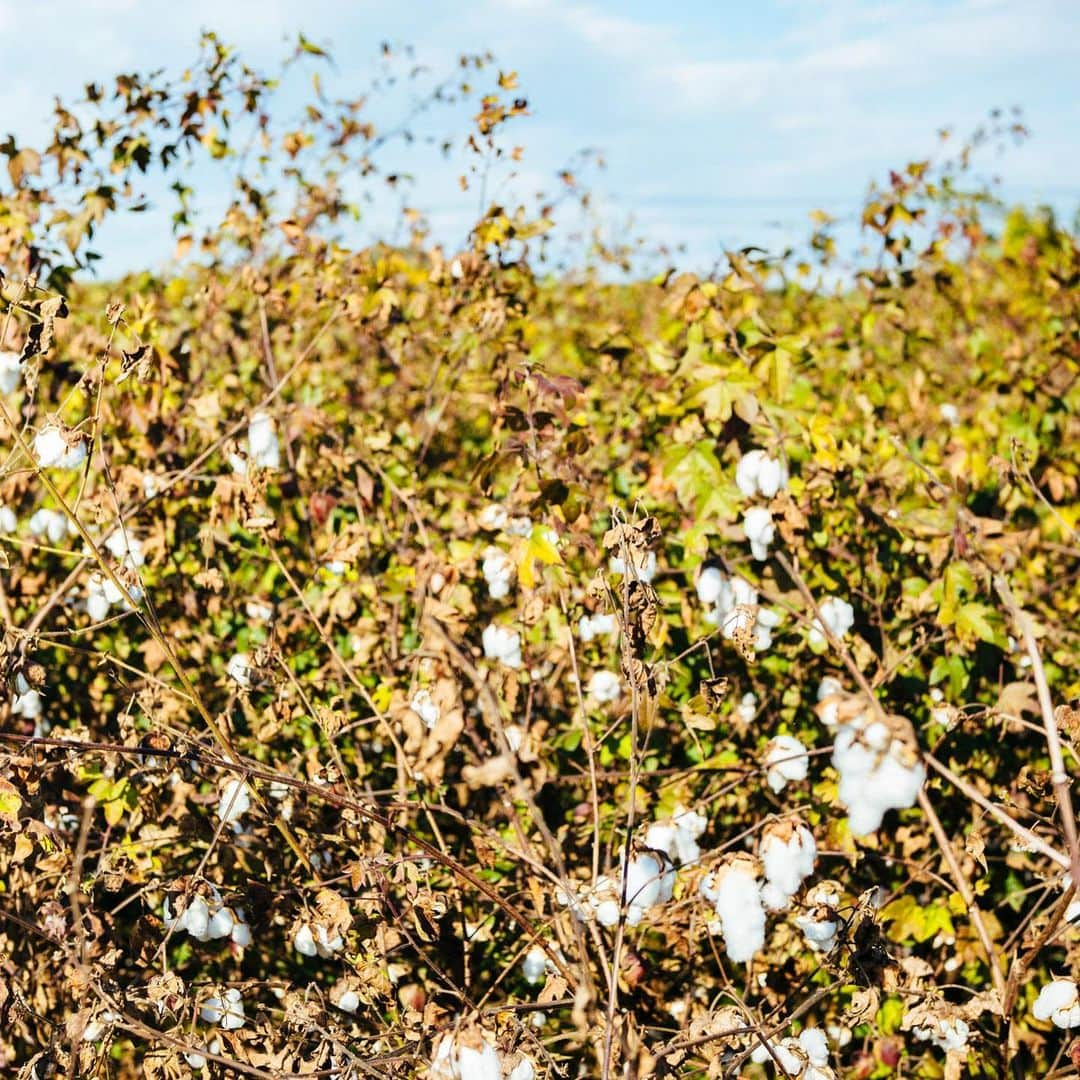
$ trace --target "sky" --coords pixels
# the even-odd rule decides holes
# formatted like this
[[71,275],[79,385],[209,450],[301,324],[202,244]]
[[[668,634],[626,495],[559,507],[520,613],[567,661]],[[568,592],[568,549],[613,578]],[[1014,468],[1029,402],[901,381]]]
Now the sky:
[[[1080,4],[1071,0],[656,0],[399,0],[397,4],[352,0],[0,0],[0,132],[32,144],[46,133],[53,96],[74,102],[88,81],[103,82],[120,70],[179,69],[195,56],[200,29],[213,29],[253,63],[271,65],[285,54],[299,31],[331,51],[336,65],[324,73],[332,94],[360,93],[368,84],[383,40],[413,46],[417,62],[436,74],[452,71],[458,53],[492,50],[502,71],[516,70],[531,113],[513,132],[526,149],[516,176],[500,179],[497,194],[506,201],[556,187],[555,173],[581,149],[600,151],[606,168],[588,175],[596,212],[615,236],[642,235],[650,244],[684,249],[678,260],[704,270],[727,249],[755,244],[775,250],[806,235],[810,211],[823,208],[854,230],[858,210],[871,180],[886,180],[890,168],[934,153],[940,127],[968,134],[996,107],[1020,106],[1032,137],[1021,145],[981,157],[979,174],[999,179],[1006,200],[1050,204],[1070,220],[1080,206]],[[429,211],[435,237],[451,249],[462,243],[477,210],[477,193],[458,190],[459,163],[413,149],[402,160],[417,178],[409,200]],[[100,238],[104,275],[166,263],[173,249],[166,202],[151,188],[156,210],[115,222]],[[395,236],[396,210],[376,203],[362,222],[367,238]],[[388,121],[406,102],[383,101]],[[226,179],[206,199],[227,199]],[[581,221],[568,214],[560,226],[568,233]]]

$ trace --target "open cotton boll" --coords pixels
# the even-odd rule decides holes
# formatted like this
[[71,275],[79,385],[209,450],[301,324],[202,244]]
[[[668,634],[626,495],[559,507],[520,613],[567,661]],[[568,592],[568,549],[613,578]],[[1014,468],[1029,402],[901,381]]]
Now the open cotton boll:
[[259,467],[271,470],[280,468],[280,448],[273,419],[270,414],[262,410],[257,410],[251,417],[248,430],[248,452],[249,460]]
[[13,716],[20,716],[30,720],[37,720],[43,712],[43,700],[40,692],[34,689],[27,689],[26,691],[13,695],[11,703],[11,712]]
[[583,615],[579,620],[578,629],[580,638],[584,642],[589,642],[595,638],[607,635],[612,636],[618,632],[618,621],[615,615],[611,614]]
[[8,394],[14,392],[18,387],[21,377],[21,367],[19,353],[8,350],[0,350],[0,393]]
[[612,574],[630,574],[645,583],[651,583],[656,574],[657,566],[657,557],[655,551],[649,551],[644,553],[631,553],[631,572],[627,568],[627,563],[619,556],[612,556],[609,560],[609,569]]
[[751,552],[754,559],[758,561],[765,561],[768,557],[768,549],[775,536],[775,528],[770,510],[762,507],[751,507],[745,512],[743,523],[744,532],[751,545]]
[[834,947],[840,924],[838,909],[842,893],[840,887],[833,881],[823,881],[815,884],[809,888],[804,899],[806,908],[805,913],[796,917],[795,923],[803,933],[807,943],[813,951],[828,952]]
[[747,692],[742,697],[735,711],[736,716],[743,725],[749,725],[755,718],[757,711],[757,696],[752,692]]
[[445,1034],[436,1045],[431,1064],[427,1073],[429,1080],[502,1080],[502,1072],[498,1053],[485,1037],[476,1031],[457,1035]]
[[751,1054],[751,1060],[757,1064],[778,1063],[788,1077],[802,1077],[807,1064],[806,1059],[796,1046],[790,1045],[794,1040],[785,1040],[782,1042],[769,1044],[769,1048],[759,1042]]
[[701,603],[708,607],[718,603],[724,591],[726,579],[723,573],[716,567],[705,567],[699,574],[696,585],[697,594]]
[[355,1014],[359,1008],[360,1002],[360,998],[356,991],[350,989],[342,992],[338,998],[336,1003],[336,1007],[345,1012],[351,1014]]
[[122,527],[109,534],[105,541],[104,545],[112,555],[130,569],[138,569],[145,564],[142,541],[136,537],[126,528]]
[[482,572],[487,584],[489,595],[492,599],[501,599],[506,597],[509,593],[514,574],[514,563],[507,554],[497,547],[490,546],[485,549],[482,565]]
[[505,529],[510,519],[505,508],[497,503],[491,503],[484,507],[477,516],[477,523],[481,528],[491,531],[499,531]]
[[208,997],[200,1009],[200,1018],[209,1023],[215,1023],[225,1030],[235,1030],[244,1026],[245,1020],[244,1005],[240,989],[228,988],[222,994]]
[[771,740],[766,751],[765,763],[768,767],[767,781],[773,792],[779,794],[790,781],[802,781],[807,777],[809,760],[805,746],[796,737],[788,735],[778,735]]
[[522,664],[520,635],[515,631],[497,624],[491,623],[484,629],[482,636],[482,642],[485,656],[490,659],[494,659],[511,668],[520,668]]
[[547,955],[539,945],[534,945],[525,956],[522,962],[522,975],[530,984],[537,985],[545,981],[547,969]]
[[63,512],[47,508],[41,508],[32,515],[29,521],[29,529],[32,534],[39,537],[45,536],[51,544],[58,544],[66,537],[75,533],[75,525],[71,523]]
[[251,663],[250,655],[246,653],[237,653],[232,655],[227,663],[226,671],[227,677],[244,689],[248,689],[252,686],[251,677],[253,669]]
[[604,670],[600,670],[593,673],[587,686],[587,694],[600,703],[608,703],[618,699],[621,692],[620,680],[616,673]]
[[535,1066],[529,1057],[521,1056],[520,1060],[513,1066],[507,1076],[506,1080],[535,1080]]
[[250,793],[244,781],[234,779],[225,782],[222,788],[220,797],[216,812],[219,819],[228,824],[238,825],[241,816],[250,809]]
[[87,456],[87,447],[82,435],[54,423],[45,425],[35,436],[33,442],[34,454],[39,468],[75,469],[82,465]]
[[901,717],[889,717],[884,720],[871,720],[869,710],[858,713],[837,730],[831,762],[840,774],[838,798],[849,810],[849,826],[854,836],[866,835],[877,830],[888,810],[908,808],[914,804],[925,777],[925,767],[920,759],[916,740],[910,724]]
[[816,698],[818,702],[822,702],[827,698],[835,695],[842,694],[844,690],[843,684],[837,679],[831,676],[826,676],[821,679],[816,692]]
[[5,505],[0,505],[0,533],[7,535],[14,533],[18,527],[18,519],[14,512],[11,508]]
[[649,852],[640,852],[633,856],[626,865],[625,885],[628,925],[637,926],[647,910],[657,904],[670,900],[673,894],[675,875],[673,866],[660,855]]
[[1040,1021],[1051,1020],[1055,1026],[1065,1029],[1080,1026],[1080,995],[1078,995],[1077,985],[1072,979],[1057,979],[1042,987],[1032,1009],[1033,1016]]
[[854,624],[854,610],[851,604],[841,598],[827,597],[819,606],[820,618],[815,618],[807,639],[813,648],[823,648],[828,642],[823,624],[829,629],[836,638],[841,639],[849,632]]
[[410,708],[417,714],[428,729],[433,730],[442,714],[440,708],[433,698],[429,689],[423,688],[415,693],[410,701]]
[[654,822],[645,833],[644,842],[647,847],[661,851],[684,866],[694,865],[700,857],[700,847],[697,841],[707,827],[709,821],[704,816],[679,806],[669,822]]
[[913,1034],[921,1041],[931,1041],[940,1049],[948,1053],[961,1051],[966,1048],[970,1030],[969,1025],[962,1019],[954,1017],[937,1017],[931,1025],[912,1027]]
[[771,498],[786,487],[788,479],[787,471],[782,461],[772,458],[763,450],[757,449],[748,452],[742,456],[736,468],[736,485],[745,496],[752,497],[759,494],[766,498]]
[[702,896],[713,905],[720,924],[727,954],[733,962],[748,963],[765,944],[766,915],[762,899],[759,862],[751,855],[741,852],[729,855],[717,870],[712,872],[703,879],[699,890]]
[[957,424],[960,418],[958,409],[956,405],[951,403],[943,403],[939,408],[940,415],[945,422],[951,426]]
[[786,909],[806,878],[813,873],[817,851],[813,835],[804,823],[797,819],[790,819],[768,825],[763,832],[759,851],[766,879],[763,897],[767,907],[773,910]]

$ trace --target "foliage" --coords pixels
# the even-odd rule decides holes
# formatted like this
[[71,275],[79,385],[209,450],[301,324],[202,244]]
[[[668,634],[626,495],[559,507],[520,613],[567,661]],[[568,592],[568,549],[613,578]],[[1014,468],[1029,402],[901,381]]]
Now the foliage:
[[[1048,214],[1013,210],[997,235],[983,221],[983,194],[961,194],[962,171],[915,163],[872,196],[865,217],[881,256],[839,287],[812,269],[737,251],[714,279],[677,272],[620,286],[593,274],[540,279],[532,267],[555,208],[488,208],[466,248],[450,255],[424,241],[352,250],[334,226],[346,211],[336,173],[368,158],[384,136],[352,107],[320,108],[282,135],[263,111],[275,86],[213,38],[187,80],[126,76],[89,94],[92,123],[58,106],[55,140],[41,152],[6,144],[10,186],[0,190],[1,346],[19,353],[19,384],[0,400],[5,458],[0,495],[19,523],[3,534],[1,662],[12,697],[0,783],[3,1055],[29,1075],[185,1075],[197,1050],[215,1071],[424,1076],[445,1030],[528,1056],[538,1075],[763,1075],[775,1065],[748,1062],[756,1040],[824,1028],[836,1076],[1043,1075],[1060,1065],[1070,1038],[1030,1010],[1040,987],[1080,958],[1061,875],[1075,849],[1057,809],[1037,677],[1044,668],[1069,772],[1075,770],[1080,462],[1080,251]],[[239,116],[252,119],[265,152],[221,224],[195,245],[205,263],[105,284],[83,280],[96,226],[132,195],[132,176],[154,165],[179,178],[192,147],[225,158]],[[747,966],[728,959],[698,886],[728,852],[756,849],[763,828],[797,815],[811,827],[819,847],[815,878],[836,881],[843,921],[832,952],[814,952],[796,927],[805,899],[770,917],[766,945]],[[817,686],[828,675],[864,707],[906,720],[928,769],[921,801],[864,838],[849,830]],[[673,898],[615,926],[576,921],[564,901],[619,868],[681,806],[708,818],[699,862],[679,868]],[[779,620],[767,649],[709,622],[694,589],[704,565],[749,582]],[[791,480],[767,500],[776,532],[766,560],[750,558],[735,467],[755,447],[784,462]],[[526,106],[502,74],[468,135],[481,169],[514,157],[501,132]],[[195,901],[243,910],[252,939],[208,938],[166,924]],[[781,733],[812,747],[808,776],[776,792],[766,781],[768,743]],[[41,467],[33,441],[50,422],[90,448],[73,470]],[[966,1046],[946,1052],[915,1034],[939,1015],[971,1026]],[[520,632],[520,667],[484,655],[489,623]],[[826,596],[852,604],[852,630],[813,634]],[[251,419],[268,414],[283,451],[276,467],[258,451]],[[63,514],[61,535],[39,535],[27,522],[42,507]],[[216,1025],[234,988],[243,994],[244,1026]],[[110,584],[116,595],[105,619],[88,612],[87,597]],[[612,614],[619,633],[581,634],[580,618]],[[615,700],[587,690],[601,670],[619,675]],[[539,943],[547,974],[534,986],[521,965]],[[139,541],[143,562],[108,544],[118,535]]]

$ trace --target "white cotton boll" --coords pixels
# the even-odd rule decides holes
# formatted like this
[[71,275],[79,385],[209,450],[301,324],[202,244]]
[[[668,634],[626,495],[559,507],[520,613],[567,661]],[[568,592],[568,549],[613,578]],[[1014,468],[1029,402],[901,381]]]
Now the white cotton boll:
[[131,570],[142,567],[145,563],[142,542],[123,526],[109,534],[105,541],[105,546],[112,555],[117,559],[124,562]]
[[186,930],[189,935],[201,941],[207,940],[209,933],[210,913],[206,900],[200,896],[196,896],[190,899],[184,911],[176,921],[176,929],[181,930]]
[[244,1026],[245,1021],[244,1006],[241,993],[236,987],[224,990],[223,995],[208,997],[200,1009],[200,1018],[209,1023],[215,1023],[225,1030],[235,1030]]
[[206,1067],[207,1061],[206,1057],[197,1052],[185,1052],[184,1055],[185,1060],[192,1069],[197,1071]]
[[[649,551],[643,556],[632,559],[633,575],[639,580],[645,583],[651,583],[655,576],[657,569],[657,557],[655,551]],[[612,556],[609,560],[609,569],[612,574],[628,574],[626,562],[620,556]]]
[[644,838],[644,846],[661,851],[684,866],[694,865],[700,857],[700,847],[697,841],[707,827],[708,821],[704,816],[680,806],[676,810],[671,820],[667,822],[656,822],[649,826]]
[[705,567],[699,575],[696,584],[697,594],[700,602],[707,607],[717,604],[724,590],[725,578],[722,572],[717,567]]
[[770,510],[762,507],[751,507],[744,514],[743,526],[745,535],[750,542],[753,558],[758,561],[764,561],[768,556],[768,548],[775,536],[775,528]]
[[600,703],[609,703],[618,699],[621,692],[620,680],[616,673],[604,670],[593,672],[587,687],[587,694]]
[[333,937],[330,937],[326,927],[320,924],[315,927],[315,939],[316,949],[320,957],[327,959],[344,947],[344,941],[340,934],[335,933]]
[[18,527],[18,519],[14,512],[11,508],[5,505],[0,505],[0,533],[7,535],[14,533]]
[[479,1049],[463,1045],[458,1047],[458,1070],[461,1080],[502,1080],[498,1055],[494,1047],[485,1041]]
[[1080,1025],[1080,1001],[1076,983],[1070,979],[1057,979],[1042,987],[1032,1009],[1033,1016],[1040,1021],[1052,1020],[1055,1025],[1062,1028],[1069,1028]]
[[349,1014],[355,1014],[359,1008],[360,1002],[359,995],[352,989],[343,991],[339,997],[337,1003],[337,1008]]
[[51,468],[76,469],[87,459],[86,443],[82,438],[74,439],[64,430],[54,424],[49,424],[39,431],[33,441],[33,447],[39,468]]
[[842,683],[837,679],[831,676],[826,676],[821,679],[816,692],[817,701],[820,702],[829,697],[843,693],[844,688]]
[[828,1064],[829,1054],[829,1045],[826,1033],[821,1028],[806,1028],[800,1034],[797,1041],[813,1065],[822,1066]]
[[485,550],[482,565],[482,572],[486,581],[490,597],[494,599],[502,599],[508,595],[514,574],[514,564],[508,555],[500,549],[492,546]]
[[432,730],[437,724],[441,714],[440,708],[433,698],[429,689],[423,688],[415,693],[410,701],[410,709],[417,714],[428,729]]
[[51,544],[58,544],[74,529],[62,511],[45,508],[41,508],[32,515],[29,522],[29,529],[34,536],[45,536]]
[[9,394],[17,390],[21,377],[21,366],[18,352],[7,350],[0,350],[0,393]]
[[809,758],[805,747],[798,738],[788,735],[780,735],[773,738],[768,745],[764,764],[768,765],[767,781],[773,792],[779,794],[789,782],[803,781],[808,775]]
[[735,479],[737,487],[748,498],[755,496],[758,492],[758,479],[762,462],[767,456],[764,450],[756,449],[743,454],[736,467]]
[[1065,921],[1070,924],[1080,918],[1080,899],[1070,901],[1065,913]]
[[226,782],[223,786],[216,812],[219,819],[228,824],[238,823],[243,814],[250,810],[250,796],[249,789],[242,781],[233,779]]
[[14,696],[11,703],[11,711],[13,716],[20,716],[30,720],[37,720],[43,713],[43,700],[41,695],[37,690],[31,689],[23,693]]
[[259,467],[271,470],[280,468],[280,448],[273,419],[266,411],[258,410],[252,415],[248,430],[248,455],[250,460]]
[[528,1057],[523,1057],[511,1070],[507,1077],[507,1080],[535,1080],[535,1068],[532,1061]]
[[506,509],[498,503],[492,503],[483,508],[477,516],[477,522],[480,527],[490,531],[499,531],[505,529],[508,523],[509,519]]
[[252,940],[251,932],[248,923],[244,920],[242,911],[237,909],[234,924],[230,936],[233,943],[241,947],[246,947],[250,945]]
[[509,520],[505,527],[505,531],[508,535],[520,538],[527,538],[531,535],[533,528],[533,522],[528,516],[518,516]]
[[851,604],[841,598],[827,597],[819,606],[820,618],[815,619],[808,636],[808,641],[813,648],[822,648],[828,643],[824,627],[828,628],[836,638],[841,639],[849,632],[854,624],[854,610]]
[[796,916],[795,923],[802,932],[807,943],[813,951],[829,952],[835,944],[839,928],[839,920],[826,918],[816,920],[810,916]]
[[249,653],[236,653],[231,656],[227,664],[226,671],[227,677],[244,689],[249,689],[251,685],[251,676],[252,670]]
[[712,902],[720,923],[727,954],[733,962],[748,963],[757,951],[763,948],[765,940],[766,916],[761,893],[761,885],[754,871],[754,862],[745,857],[735,856],[730,862],[702,881],[701,894]]
[[312,957],[316,956],[318,951],[312,930],[309,924],[303,923],[297,929],[294,935],[293,944],[295,950],[305,956]]
[[762,838],[760,854],[768,886],[772,887],[765,898],[767,906],[775,910],[785,909],[806,878],[812,874],[817,854],[816,843],[812,834],[805,825],[782,822],[768,828]]
[[589,642],[595,638],[607,635],[612,636],[618,632],[618,620],[614,614],[597,614],[589,616],[582,616],[579,620],[578,629],[580,638],[584,642]]
[[485,656],[490,659],[494,659],[511,668],[520,668],[522,664],[520,635],[511,629],[492,623],[487,626],[483,632],[482,641]]
[[740,721],[744,724],[748,725],[754,720],[757,710],[757,696],[752,692],[748,692],[741,698],[739,706],[734,710]]
[[222,907],[211,915],[207,927],[207,938],[212,939],[230,937],[236,924],[230,908]]
[[[628,908],[628,921],[635,925],[640,921],[641,913],[660,901],[663,891],[662,885],[665,875],[665,868],[660,859],[649,853],[640,853],[629,860],[626,869],[625,885]],[[636,914],[636,919],[629,913]]]
[[535,944],[525,956],[522,962],[522,973],[528,983],[535,985],[545,982],[547,967],[547,957],[543,949]]
[[956,405],[951,403],[943,403],[939,408],[942,419],[951,426],[959,423],[959,411]]

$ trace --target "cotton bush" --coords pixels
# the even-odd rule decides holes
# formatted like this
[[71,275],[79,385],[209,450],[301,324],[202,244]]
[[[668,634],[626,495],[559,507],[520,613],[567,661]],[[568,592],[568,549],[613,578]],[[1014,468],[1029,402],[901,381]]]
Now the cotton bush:
[[[322,45],[303,38],[277,84],[211,35],[184,68],[101,83],[38,148],[7,140],[0,178],[0,399],[9,414],[0,482],[0,659],[7,691],[0,779],[0,947],[6,960],[0,1064],[61,1075],[180,1076],[193,1069],[397,1077],[769,1076],[788,1066],[805,1080],[883,1074],[1040,1076],[1065,1067],[1077,1024],[1075,899],[1063,891],[1073,855],[1064,809],[1080,739],[1075,525],[1080,507],[1077,241],[1051,214],[988,211],[958,145],[883,178],[858,215],[865,249],[838,273],[831,222],[819,223],[800,263],[752,249],[727,253],[707,277],[679,267],[646,278],[630,239],[583,227],[593,262],[564,275],[567,205],[589,212],[586,164],[534,204],[510,198],[526,94],[512,68],[472,55],[443,80],[388,46],[370,93],[339,93]],[[112,214],[139,204],[150,165],[176,212],[176,265],[111,281],[88,275]],[[400,147],[445,141],[480,217],[455,248],[435,245]],[[355,246],[381,195],[408,209],[395,241]],[[224,165],[237,195],[219,221],[199,188]],[[379,113],[408,99],[408,122]]]

